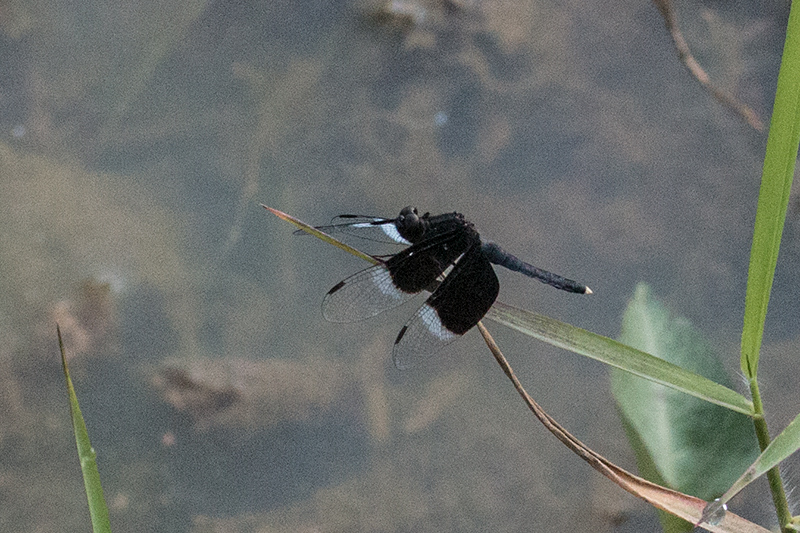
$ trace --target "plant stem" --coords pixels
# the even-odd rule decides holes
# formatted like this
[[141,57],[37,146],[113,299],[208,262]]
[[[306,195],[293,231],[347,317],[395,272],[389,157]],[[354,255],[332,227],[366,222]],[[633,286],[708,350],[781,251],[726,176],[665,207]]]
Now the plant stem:
[[[782,531],[789,531],[788,526],[792,518],[787,499],[784,487],[778,467],[771,468],[767,473],[767,477],[772,495],[774,505],[777,513],[780,526]],[[755,414],[753,420],[760,449],[763,452],[771,441],[766,421],[764,417],[763,406],[760,395],[758,384],[756,379],[751,379],[750,384],[751,394],[753,402]]]

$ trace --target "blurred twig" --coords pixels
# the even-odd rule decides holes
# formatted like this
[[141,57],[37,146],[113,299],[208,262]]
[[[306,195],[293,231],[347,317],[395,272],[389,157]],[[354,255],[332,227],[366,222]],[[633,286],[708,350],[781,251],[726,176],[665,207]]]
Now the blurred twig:
[[690,72],[709,93],[721,103],[729,108],[739,115],[752,127],[760,132],[765,130],[765,125],[754,110],[726,91],[715,86],[711,81],[705,70],[701,67],[692,54],[689,46],[678,27],[677,20],[670,0],[652,0],[664,18],[665,24],[672,38],[680,59]]

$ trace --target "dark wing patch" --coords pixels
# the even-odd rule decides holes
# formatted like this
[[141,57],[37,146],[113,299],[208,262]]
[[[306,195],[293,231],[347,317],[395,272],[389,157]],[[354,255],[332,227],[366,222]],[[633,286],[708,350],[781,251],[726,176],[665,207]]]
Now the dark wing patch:
[[499,292],[499,283],[489,261],[480,253],[478,246],[472,246],[456,263],[454,269],[402,329],[395,342],[393,357],[395,365],[400,369],[408,368],[429,357],[476,325],[483,317],[494,302]]
[[394,255],[387,261],[386,265],[390,272],[397,288],[405,292],[416,293],[425,290],[432,289],[434,284],[447,268],[456,261],[458,257],[470,248],[471,244],[468,236],[456,229],[424,240]]

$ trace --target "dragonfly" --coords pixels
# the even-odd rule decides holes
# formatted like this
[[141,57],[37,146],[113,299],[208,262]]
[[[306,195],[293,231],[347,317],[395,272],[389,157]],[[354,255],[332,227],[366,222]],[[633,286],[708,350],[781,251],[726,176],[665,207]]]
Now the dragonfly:
[[423,291],[429,292],[430,296],[400,330],[395,340],[392,355],[395,366],[401,370],[415,366],[472,329],[486,314],[498,296],[499,282],[492,265],[498,265],[538,280],[558,289],[573,293],[588,294],[593,292],[585,285],[533,266],[508,253],[495,243],[483,241],[472,223],[457,211],[440,215],[422,214],[413,206],[406,206],[395,219],[357,215],[341,215],[334,218],[329,225],[316,228],[327,233],[347,233],[371,240],[406,245],[402,251],[388,256],[376,256],[380,263],[349,276],[331,288],[323,299],[322,310],[325,319],[335,323],[360,321],[401,305]]

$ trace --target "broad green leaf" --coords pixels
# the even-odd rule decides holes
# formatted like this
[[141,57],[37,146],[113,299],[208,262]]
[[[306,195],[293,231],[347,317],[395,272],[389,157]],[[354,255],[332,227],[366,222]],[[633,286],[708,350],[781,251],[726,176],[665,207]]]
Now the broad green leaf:
[[703,376],[693,373],[642,351],[619,342],[539,314],[513,307],[496,301],[486,317],[525,334],[551,344],[594,359],[701,399],[747,415],[753,414],[753,403],[740,394]]
[[756,378],[764,324],[778,256],[800,140],[800,7],[793,5],[790,14],[765,156],[751,251],[746,294],[744,322],[741,345],[741,368],[746,377],[752,379]]
[[70,377],[60,330],[57,325],[57,330],[63,370],[68,392],[70,407],[70,411],[85,488],[87,495],[93,529],[93,533],[110,533],[111,529],[108,512],[103,493],[96,461],[96,453],[91,445],[87,428],[81,413],[77,397]]
[[[646,454],[639,454],[638,450],[643,449],[645,446],[640,436],[628,419],[623,416],[622,419],[623,427],[625,431],[632,448],[636,451],[637,470],[640,476],[647,480],[662,486],[667,486],[651,457]],[[662,525],[662,530],[666,533],[691,532],[694,527],[692,523],[686,520],[681,519],[676,515],[658,508],[659,518]]]
[[[757,455],[756,439],[751,420],[745,416],[618,370],[613,370],[611,376],[612,389],[626,424],[638,437],[632,440],[640,464],[653,464],[662,480],[673,489],[709,500],[724,492]],[[645,284],[639,284],[623,318],[621,341],[722,384],[729,385],[728,378],[719,360],[700,333],[685,319],[671,316],[665,307],[651,297],[649,289]]]
[[[621,488],[669,514],[664,522],[666,531],[674,532],[687,530],[686,524],[700,522],[705,515],[704,511],[709,507],[706,501],[665,487],[637,476],[619,467],[581,442],[541,408],[524,388],[486,328],[479,322],[477,326],[491,352],[526,404],[537,419],[560,441],[595,470],[606,477]],[[770,531],[729,512],[712,517],[714,521],[704,524],[704,528],[713,533],[766,533]]]

